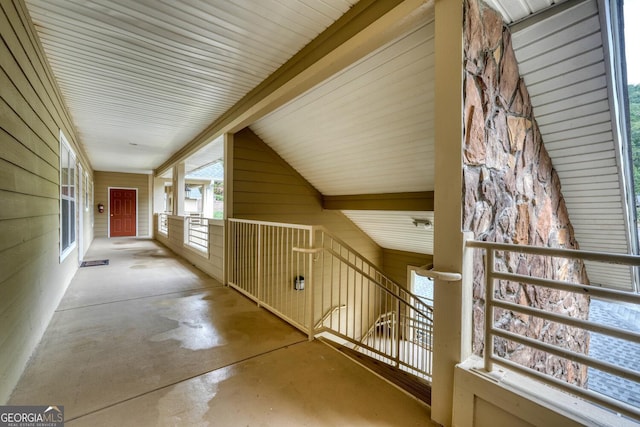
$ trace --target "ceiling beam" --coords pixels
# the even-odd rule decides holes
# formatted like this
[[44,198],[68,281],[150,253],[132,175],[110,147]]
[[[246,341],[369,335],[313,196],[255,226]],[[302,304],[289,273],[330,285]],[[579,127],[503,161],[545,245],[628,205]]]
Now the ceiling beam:
[[323,196],[323,208],[329,210],[355,210],[386,211],[434,211],[434,191],[427,191],[425,192],[387,193],[383,194],[371,194],[328,196]]
[[160,175],[177,163],[182,161],[215,138],[226,133],[235,133],[315,86],[388,42],[393,40],[433,15],[433,0],[361,0],[335,22],[226,112],[216,119],[196,137],[175,153],[154,171],[156,176]]

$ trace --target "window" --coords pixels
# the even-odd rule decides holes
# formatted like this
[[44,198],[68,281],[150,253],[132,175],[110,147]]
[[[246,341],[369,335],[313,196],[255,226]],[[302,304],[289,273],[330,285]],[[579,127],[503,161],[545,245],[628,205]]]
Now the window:
[[64,260],[69,253],[73,250],[76,244],[76,160],[75,155],[61,130],[60,135],[60,261]]

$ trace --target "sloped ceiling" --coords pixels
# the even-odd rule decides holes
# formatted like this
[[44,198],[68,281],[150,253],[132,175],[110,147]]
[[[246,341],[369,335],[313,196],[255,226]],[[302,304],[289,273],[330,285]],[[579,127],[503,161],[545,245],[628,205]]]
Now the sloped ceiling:
[[434,125],[433,94],[434,66],[433,21],[420,27],[376,51],[293,101],[251,125],[251,129],[259,136],[324,195],[342,195],[425,191],[434,189]]
[[[251,125],[251,129],[259,136],[324,195],[370,194],[428,191],[434,190],[434,25],[432,19],[386,45],[284,106]],[[425,254],[433,254],[433,231],[414,226],[411,218],[427,218],[433,220],[433,212],[363,211],[342,211],[381,247]]]
[[247,2],[240,0],[211,1],[135,0],[26,0],[28,9],[89,158],[95,170],[149,173],[176,151],[181,148],[355,4],[356,0],[300,0],[295,3],[285,0],[275,0]]

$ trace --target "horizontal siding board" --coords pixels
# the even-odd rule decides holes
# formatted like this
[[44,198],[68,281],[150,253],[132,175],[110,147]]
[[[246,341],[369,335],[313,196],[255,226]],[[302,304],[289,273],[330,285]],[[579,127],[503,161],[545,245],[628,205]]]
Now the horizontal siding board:
[[35,113],[39,119],[47,128],[52,135],[57,135],[59,127],[55,120],[38,93],[34,89],[31,81],[27,79],[23,72],[13,60],[11,52],[7,51],[6,46],[0,43],[0,66],[4,73],[24,99],[28,99],[31,108]]
[[570,105],[564,104],[561,109],[559,107],[555,109],[547,108],[547,113],[544,115],[536,112],[536,120],[540,126],[546,126],[556,124],[562,126],[566,126],[574,120],[593,115],[605,112],[610,115],[608,100],[606,98],[596,99],[600,97],[587,97],[588,102],[584,103]]
[[[531,99],[539,109],[556,112],[564,109],[568,105],[565,101],[572,98],[576,98],[576,104],[581,105],[585,105],[594,104],[601,99],[600,97],[607,86],[606,76],[604,74],[604,70],[600,70],[603,72],[586,81],[582,80],[572,80],[568,77],[564,85],[559,84],[555,87],[548,86],[544,86],[544,90],[549,92],[544,92],[539,95],[532,96]],[[588,93],[594,94],[591,96],[584,95]],[[557,83],[563,83],[562,81]],[[596,112],[598,107],[596,106]]]
[[55,153],[59,152],[58,142],[59,130],[54,131],[45,124],[29,103],[11,81],[4,71],[5,70],[1,70],[0,75],[0,97],[15,111],[16,115],[22,119],[24,123],[28,123],[29,127],[38,135],[39,139],[45,143]]
[[[42,104],[43,108],[42,112],[47,122],[56,124],[68,130],[71,126],[71,122],[64,112],[64,108],[52,85],[52,81],[47,79],[48,76],[40,61],[30,59],[26,49],[33,49],[32,40],[29,36],[24,26],[18,26],[16,32],[17,38],[10,38],[6,40],[7,46],[0,44],[0,57],[10,54],[4,50],[8,47],[10,53],[16,60],[16,62],[10,61],[9,64],[0,59],[3,68],[8,65],[7,69],[13,69],[16,63],[20,64],[22,68],[15,70],[17,78],[21,77],[27,79],[30,94]],[[0,26],[5,25],[10,25],[7,19],[9,15],[14,21],[22,20],[16,10],[10,7],[4,7],[3,9],[6,15],[0,13]],[[72,139],[73,134],[67,132]],[[38,58],[37,53],[35,58]]]
[[31,127],[11,108],[4,99],[0,99],[0,126],[5,133],[12,138],[18,141],[37,156],[56,169],[59,167],[58,148],[55,149],[42,140],[39,135],[35,133]]
[[617,167],[613,165],[609,166],[594,168],[592,169],[588,167],[590,165],[578,165],[576,169],[568,168],[564,170],[560,168],[556,168],[557,171],[562,181],[565,177],[569,178],[573,178],[577,177],[586,178],[595,177],[604,175],[609,176],[613,176],[617,178]]
[[311,190],[308,186],[295,184],[296,183],[271,183],[265,182],[259,183],[255,181],[234,181],[234,192],[241,193],[250,193],[255,192],[256,185],[260,184],[259,186],[261,192],[265,192],[271,194],[283,194],[304,196],[310,194],[316,194],[316,192]]
[[545,143],[550,143],[554,141],[563,140],[581,139],[586,136],[591,135],[611,134],[611,120],[593,124],[577,127],[568,127],[563,131],[556,132],[550,135],[545,135]]
[[556,133],[569,129],[578,128],[596,123],[603,123],[605,122],[610,123],[610,115],[608,111],[600,111],[592,114],[578,117],[565,121],[561,121],[554,123],[546,123],[538,122],[539,128],[541,132],[545,137],[545,140]]
[[[59,130],[62,129],[91,178],[92,169],[85,160],[64,105],[46,62],[29,17],[25,12],[23,3],[17,0],[0,2],[0,30],[3,42],[0,46],[0,201],[0,233],[3,237],[0,246],[0,337],[2,350],[0,357],[0,370],[2,377],[0,384],[0,401],[5,401],[41,337],[77,268],[78,250],[72,251],[64,260],[60,260],[59,143]],[[78,232],[84,232],[85,243],[90,243],[91,231],[86,222]]]
[[547,150],[550,156],[555,159],[555,163],[560,159],[580,154],[599,153],[611,152],[611,140],[606,140],[608,141],[589,144],[572,144],[564,148],[549,149],[547,146]]
[[319,199],[317,196],[309,194],[305,195],[298,195],[295,197],[291,197],[291,194],[268,194],[257,192],[248,193],[244,192],[234,192],[234,202],[240,204],[272,205],[298,205],[302,204],[304,205],[313,203],[314,204],[318,203]]
[[0,190],[0,197],[3,201],[0,204],[0,220],[27,217],[43,216],[52,214],[59,215],[59,201],[55,199],[41,197]]
[[12,276],[23,269],[27,268],[33,260],[39,257],[43,247],[49,242],[58,240],[58,235],[57,230],[53,230],[28,240],[17,246],[13,246],[10,250],[5,250],[0,253],[0,283],[4,282]]
[[[519,63],[519,68],[522,73],[526,74],[527,78],[526,82],[528,86],[536,84],[577,69],[583,68],[592,64],[603,61],[604,57],[602,48],[593,48],[593,43],[588,41],[580,40],[585,46],[586,51],[583,52],[572,46],[564,46],[560,48],[547,53],[555,58],[562,58],[564,59],[540,69],[534,69],[545,59],[537,58],[523,63]],[[562,55],[561,49],[570,50],[570,56],[566,57]]]
[[49,181],[57,184],[59,181],[59,172],[58,167],[55,167],[37,156],[15,138],[8,134],[2,129],[0,129],[0,159],[4,159],[5,161],[30,172],[35,175]]
[[58,231],[59,223],[59,218],[57,214],[53,215],[24,218],[17,218],[0,221],[0,236],[3,236],[0,240],[0,252],[5,251],[46,234]]
[[586,146],[593,144],[598,144],[604,142],[609,142],[611,145],[612,139],[611,133],[605,133],[587,135],[580,138],[576,138],[568,140],[564,139],[547,143],[545,141],[545,147],[549,146],[548,147],[549,152],[553,152],[553,150],[557,149],[573,147]]
[[592,153],[577,154],[567,157],[565,156],[557,158],[554,162],[554,166],[563,165],[567,166],[579,163],[591,165],[595,167],[606,165],[615,165],[616,163],[614,150],[606,151]]
[[409,289],[408,276],[408,272],[407,267],[410,266],[420,267],[433,262],[433,257],[434,256],[388,249],[383,249],[383,269],[386,275],[395,282],[408,289]]
[[[562,100],[576,91],[576,86],[579,86],[579,91],[583,92],[588,91],[595,91],[606,87],[607,83],[605,73],[604,64],[600,63],[596,63],[570,74],[564,74],[548,80],[539,83],[544,91],[539,94],[530,98],[536,105],[545,105],[557,102]],[[530,89],[535,90],[535,88]]]
[[558,46],[557,40],[571,40],[582,39],[595,33],[600,26],[597,7],[593,1],[589,1],[580,7],[573,8],[569,11],[564,11],[556,15],[538,23],[532,28],[516,32],[513,37],[514,46],[517,50],[519,58],[523,61],[540,56],[542,54],[549,51]]
[[618,176],[610,174],[606,174],[604,175],[592,176],[590,179],[586,180],[580,177],[562,177],[563,188],[570,186],[578,186],[583,185],[585,186],[580,188],[602,188],[597,185],[606,186],[610,185],[613,183],[618,184]]
[[583,107],[583,110],[575,110],[574,114],[578,114],[582,115],[595,113],[600,111],[601,105],[598,103],[607,99],[607,90],[604,88],[588,92],[576,94],[575,96],[569,97],[555,102],[540,106],[534,106],[536,113],[536,118],[540,118],[544,119],[547,115],[574,109],[577,107]]
[[58,200],[59,196],[59,189],[58,184],[42,178],[29,171],[0,159],[0,190],[12,191],[23,194]]

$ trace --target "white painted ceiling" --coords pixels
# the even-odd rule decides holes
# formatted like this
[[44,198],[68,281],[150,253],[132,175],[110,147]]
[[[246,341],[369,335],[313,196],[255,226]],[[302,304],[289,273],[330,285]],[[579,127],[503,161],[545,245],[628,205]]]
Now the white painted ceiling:
[[192,139],[348,10],[356,0],[255,0],[180,1],[168,0],[26,0],[28,9],[91,163],[96,170],[149,173]]
[[338,195],[430,191],[434,189],[434,100],[433,96],[434,64],[434,25],[431,21],[386,45],[284,106],[251,125],[251,129],[324,195]]
[[[423,254],[434,254],[433,246],[434,220],[434,212],[410,211],[359,211],[342,211],[345,215],[355,223],[366,233],[383,248],[405,251]],[[420,224],[414,225],[414,219],[421,220],[429,220],[433,227],[427,228]]]
[[551,7],[564,2],[566,0],[484,0],[487,4],[495,10],[502,14],[504,22],[510,24],[522,20]]

